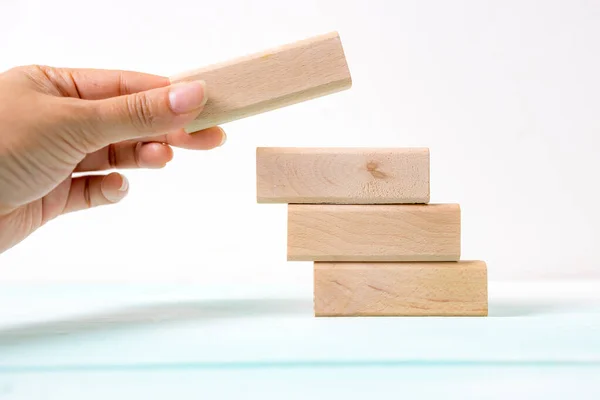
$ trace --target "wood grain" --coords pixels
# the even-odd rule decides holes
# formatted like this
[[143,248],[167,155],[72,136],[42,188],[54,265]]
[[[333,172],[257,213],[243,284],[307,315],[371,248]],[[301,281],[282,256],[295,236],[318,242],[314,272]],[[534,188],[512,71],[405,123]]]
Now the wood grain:
[[395,263],[325,263],[315,262],[314,267],[314,307],[316,316],[487,316],[488,310],[487,267],[484,261],[460,261],[456,262]]
[[319,203],[342,204],[393,204],[428,203],[430,196],[430,156],[428,148],[389,148],[385,149],[369,148],[272,148],[260,147],[256,149],[257,203]]
[[331,32],[225,62],[211,65],[200,69],[184,72],[170,77],[171,83],[202,79],[207,83],[208,100],[203,111],[197,119],[185,128],[188,133],[298,103],[351,88],[352,82],[351,77],[340,38],[337,32]]
[[288,204],[288,224],[287,257],[289,261],[456,261],[460,260],[461,232],[461,213],[459,204],[397,205],[360,205]]

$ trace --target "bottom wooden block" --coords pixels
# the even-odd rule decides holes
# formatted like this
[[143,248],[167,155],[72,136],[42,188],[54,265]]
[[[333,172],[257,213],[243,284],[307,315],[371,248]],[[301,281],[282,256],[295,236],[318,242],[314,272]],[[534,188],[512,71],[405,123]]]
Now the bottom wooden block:
[[482,261],[447,262],[349,263],[314,262],[314,310],[316,316],[488,316],[487,265]]

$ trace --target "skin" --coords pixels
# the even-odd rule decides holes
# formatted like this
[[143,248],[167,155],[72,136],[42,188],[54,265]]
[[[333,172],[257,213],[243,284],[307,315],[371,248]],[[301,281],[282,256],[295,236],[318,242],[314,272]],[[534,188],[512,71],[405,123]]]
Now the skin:
[[0,253],[11,248],[48,222],[61,215],[94,207],[118,203],[128,194],[129,183],[121,173],[109,171],[116,169],[144,168],[151,169],[162,168],[173,159],[173,147],[195,150],[210,150],[223,144],[226,137],[220,126],[189,134],[181,129],[201,113],[208,96],[204,82],[198,81],[170,85],[169,78],[129,71],[57,68],[33,65],[15,68],[0,74]]

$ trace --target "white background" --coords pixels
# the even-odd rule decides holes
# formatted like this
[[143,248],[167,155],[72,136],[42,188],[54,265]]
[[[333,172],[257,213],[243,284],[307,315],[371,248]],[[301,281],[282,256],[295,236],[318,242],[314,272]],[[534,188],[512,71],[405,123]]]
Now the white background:
[[212,283],[305,283],[312,279],[310,263],[286,263],[286,205],[256,205],[255,194],[255,147],[260,146],[425,146],[431,149],[432,202],[460,202],[463,214],[462,258],[487,260],[491,280],[599,278],[597,182],[600,123],[600,2],[590,1],[294,1],[102,0],[0,0],[0,70],[31,62],[58,66],[127,69],[169,75],[333,30],[340,32],[353,78],[352,90],[222,126],[230,137],[225,147],[209,152],[176,151],[174,161],[162,171],[127,171],[131,183],[130,196],[118,205],[74,214],[55,220],[0,258],[0,281],[107,281],[176,281]]

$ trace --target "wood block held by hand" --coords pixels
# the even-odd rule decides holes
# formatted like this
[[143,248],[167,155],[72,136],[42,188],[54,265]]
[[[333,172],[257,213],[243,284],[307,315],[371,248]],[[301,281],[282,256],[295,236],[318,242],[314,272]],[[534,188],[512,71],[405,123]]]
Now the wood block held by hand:
[[316,316],[486,316],[488,312],[487,267],[484,261],[460,261],[456,262],[391,263],[329,263],[315,262],[314,267],[314,310]]
[[185,128],[188,133],[291,105],[351,88],[351,77],[340,38],[337,32],[331,32],[235,59],[175,75],[170,78],[172,83],[201,79],[206,82],[208,99],[204,109],[195,121]]
[[257,190],[257,203],[318,203],[341,204],[395,204],[428,203],[430,196],[430,156],[428,148],[392,148],[388,149],[364,148],[263,148],[256,150]]
[[460,260],[461,232],[461,213],[459,204],[397,205],[347,205],[311,204],[288,204],[288,224],[287,257],[289,261],[456,261]]

